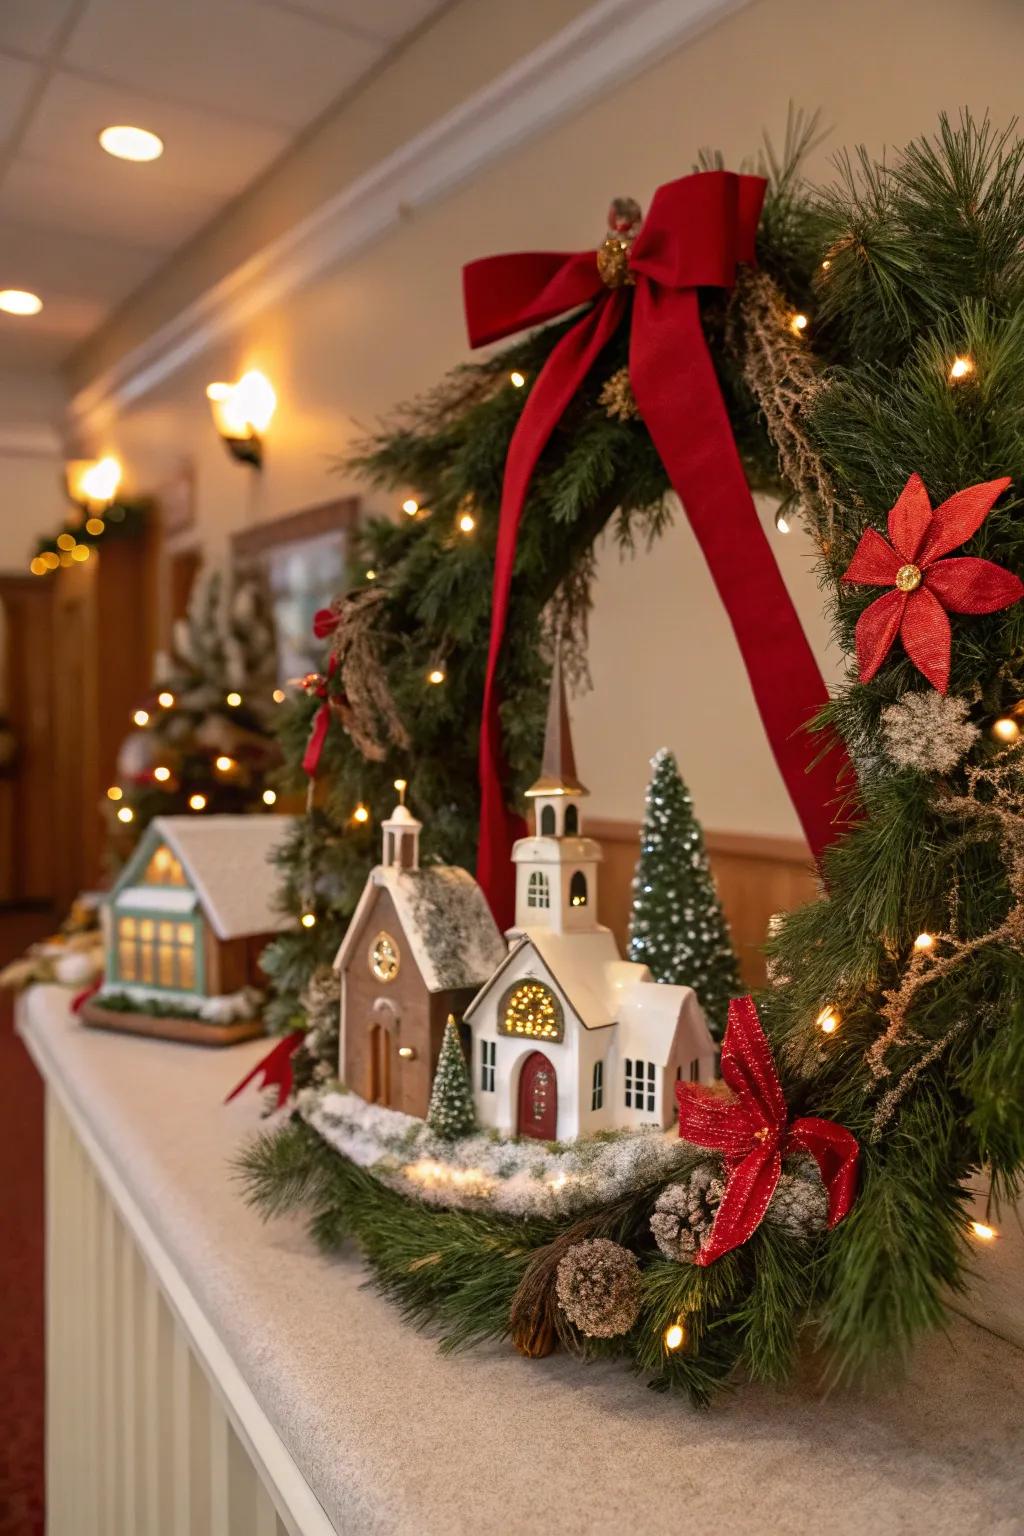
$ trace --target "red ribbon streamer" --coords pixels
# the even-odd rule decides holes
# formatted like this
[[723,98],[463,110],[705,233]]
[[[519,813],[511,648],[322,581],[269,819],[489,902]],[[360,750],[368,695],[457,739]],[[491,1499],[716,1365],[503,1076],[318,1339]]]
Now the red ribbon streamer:
[[99,992],[103,984],[103,972],[87,986],[76,993],[71,1001],[71,1011],[77,1015],[88,1001]]
[[280,1109],[291,1095],[293,1086],[292,1057],[304,1038],[305,1032],[301,1029],[292,1032],[280,1039],[266,1056],[261,1059],[228,1094],[224,1102],[229,1103],[238,1096],[255,1079],[260,1078],[259,1086],[261,1090],[277,1088],[275,1108]]
[[315,715],[307,745],[302,762],[303,769],[310,779],[314,779],[318,771],[320,759],[330,722],[331,710],[328,683],[336,669],[336,658],[332,656],[328,664],[328,676],[319,678],[311,691],[322,701]]
[[[840,833],[829,808],[847,759],[840,744],[813,764],[818,747],[803,728],[827,699],[827,690],[765,536],[745,478],[700,322],[698,288],[732,286],[738,264],[754,262],[756,230],[765,189],[764,179],[716,170],[688,176],[660,187],[629,255],[634,283],[629,370],[638,409],[690,521],[736,634],[770,744],[815,857]],[[480,346],[585,304],[592,306],[556,345],[534,383],[512,438],[506,462],[495,564],[491,629],[481,727],[479,770],[482,797],[478,876],[500,926],[513,919],[511,845],[524,824],[504,806],[497,669],[506,625],[519,522],[536,463],[587,373],[627,313],[627,289],[605,287],[598,272],[595,251],[579,253],[518,253],[477,260],[464,268],[464,301],[471,346]]]
[[721,1060],[722,1076],[735,1095],[729,1099],[691,1082],[676,1084],[681,1138],[722,1155],[726,1165],[726,1186],[708,1237],[698,1252],[696,1264],[704,1266],[747,1241],[762,1221],[781,1174],[783,1154],[803,1152],[815,1158],[828,1196],[830,1229],[845,1217],[855,1199],[859,1150],[857,1141],[848,1129],[824,1119],[805,1117],[788,1123],[788,1112],[773,1058],[752,997],[731,1001]]

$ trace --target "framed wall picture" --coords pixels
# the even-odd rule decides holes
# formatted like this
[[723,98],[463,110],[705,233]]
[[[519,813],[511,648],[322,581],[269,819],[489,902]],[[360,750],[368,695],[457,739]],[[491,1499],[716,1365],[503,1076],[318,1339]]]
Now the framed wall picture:
[[358,522],[360,503],[357,497],[348,497],[310,507],[239,532],[232,539],[232,558],[237,562],[258,562],[264,567],[272,599],[278,639],[278,677],[281,682],[319,669],[323,663],[323,643],[314,638],[311,625],[317,610],[328,605],[346,586],[351,536]]

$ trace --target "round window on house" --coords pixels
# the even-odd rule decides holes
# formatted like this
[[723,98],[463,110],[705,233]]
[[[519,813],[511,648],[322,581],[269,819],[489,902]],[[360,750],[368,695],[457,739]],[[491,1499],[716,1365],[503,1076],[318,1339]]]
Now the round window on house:
[[577,871],[572,874],[569,888],[570,904],[573,908],[586,906],[588,902],[588,891],[586,877],[581,871]]

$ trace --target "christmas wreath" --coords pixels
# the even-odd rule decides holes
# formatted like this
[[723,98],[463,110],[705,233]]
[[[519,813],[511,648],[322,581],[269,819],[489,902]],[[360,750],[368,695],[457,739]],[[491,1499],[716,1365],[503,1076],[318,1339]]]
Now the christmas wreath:
[[[465,1189],[457,1199],[400,1184],[381,1129],[336,1084],[338,1008],[328,965],[374,858],[374,820],[387,810],[395,774],[414,775],[427,852],[459,865],[474,862],[479,720],[490,769],[502,774],[498,816],[533,776],[553,628],[580,671],[594,540],[608,526],[625,543],[656,538],[672,515],[659,403],[634,340],[643,282],[630,284],[631,239],[644,239],[632,207],[617,203],[597,273],[613,297],[561,289],[537,320],[583,303],[585,315],[544,325],[456,374],[363,448],[358,464],[374,483],[406,496],[407,516],[366,529],[357,580],[330,615],[331,667],[291,706],[284,732],[297,777],[317,717],[318,794],[285,859],[285,901],[312,920],[275,943],[265,961],[277,984],[271,1025],[303,1033],[293,1056],[295,1112],[258,1138],[241,1159],[248,1196],[265,1214],[305,1206],[319,1243],[357,1242],[380,1285],[414,1322],[437,1324],[448,1348],[506,1336],[527,1356],[555,1347],[628,1356],[659,1388],[680,1387],[701,1403],[737,1375],[782,1382],[809,1334],[833,1382],[897,1362],[965,1284],[972,1244],[965,1180],[985,1169],[996,1197],[1015,1197],[1024,1167],[1024,705],[1024,522],[1024,144],[964,115],[880,165],[865,154],[840,160],[834,186],[806,188],[798,167],[811,130],[794,121],[786,156],[769,162],[755,244],[718,285],[702,269],[689,293],[750,486],[782,492],[781,518],[803,517],[814,536],[838,642],[857,665],[813,722],[824,748],[837,736],[854,766],[818,804],[840,836],[819,836],[824,895],[784,919],[769,944],[772,985],[754,1004],[734,1005],[723,1049],[724,1097],[680,1085],[680,1138],[626,1156],[599,1145],[603,1181],[564,1182],[539,1164],[548,1199],[512,1213]],[[577,360],[546,434],[534,435],[508,571],[503,645],[494,646],[490,598],[509,450],[534,388],[559,347]],[[338,1151],[356,1136],[380,1135],[383,1155],[368,1165]]]

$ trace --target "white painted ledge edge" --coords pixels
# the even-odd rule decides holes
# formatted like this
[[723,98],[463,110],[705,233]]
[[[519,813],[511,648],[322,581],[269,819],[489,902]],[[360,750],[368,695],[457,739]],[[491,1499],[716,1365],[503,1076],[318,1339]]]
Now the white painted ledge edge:
[[71,1126],[187,1336],[215,1392],[284,1522],[306,1536],[337,1536],[337,1532],[172,1259],[91,1130],[62,1075],[58,1061],[39,1034],[28,1026],[31,993],[23,993],[17,1002],[16,1027],[49,1090],[54,1093]]
[[77,393],[69,405],[74,419],[101,416],[138,399],[273,302],[280,302],[329,266],[351,257],[415,210],[437,199],[507,152],[534,137],[730,13],[746,6],[751,0],[599,0],[571,24],[328,199],[323,204],[234,269]]

